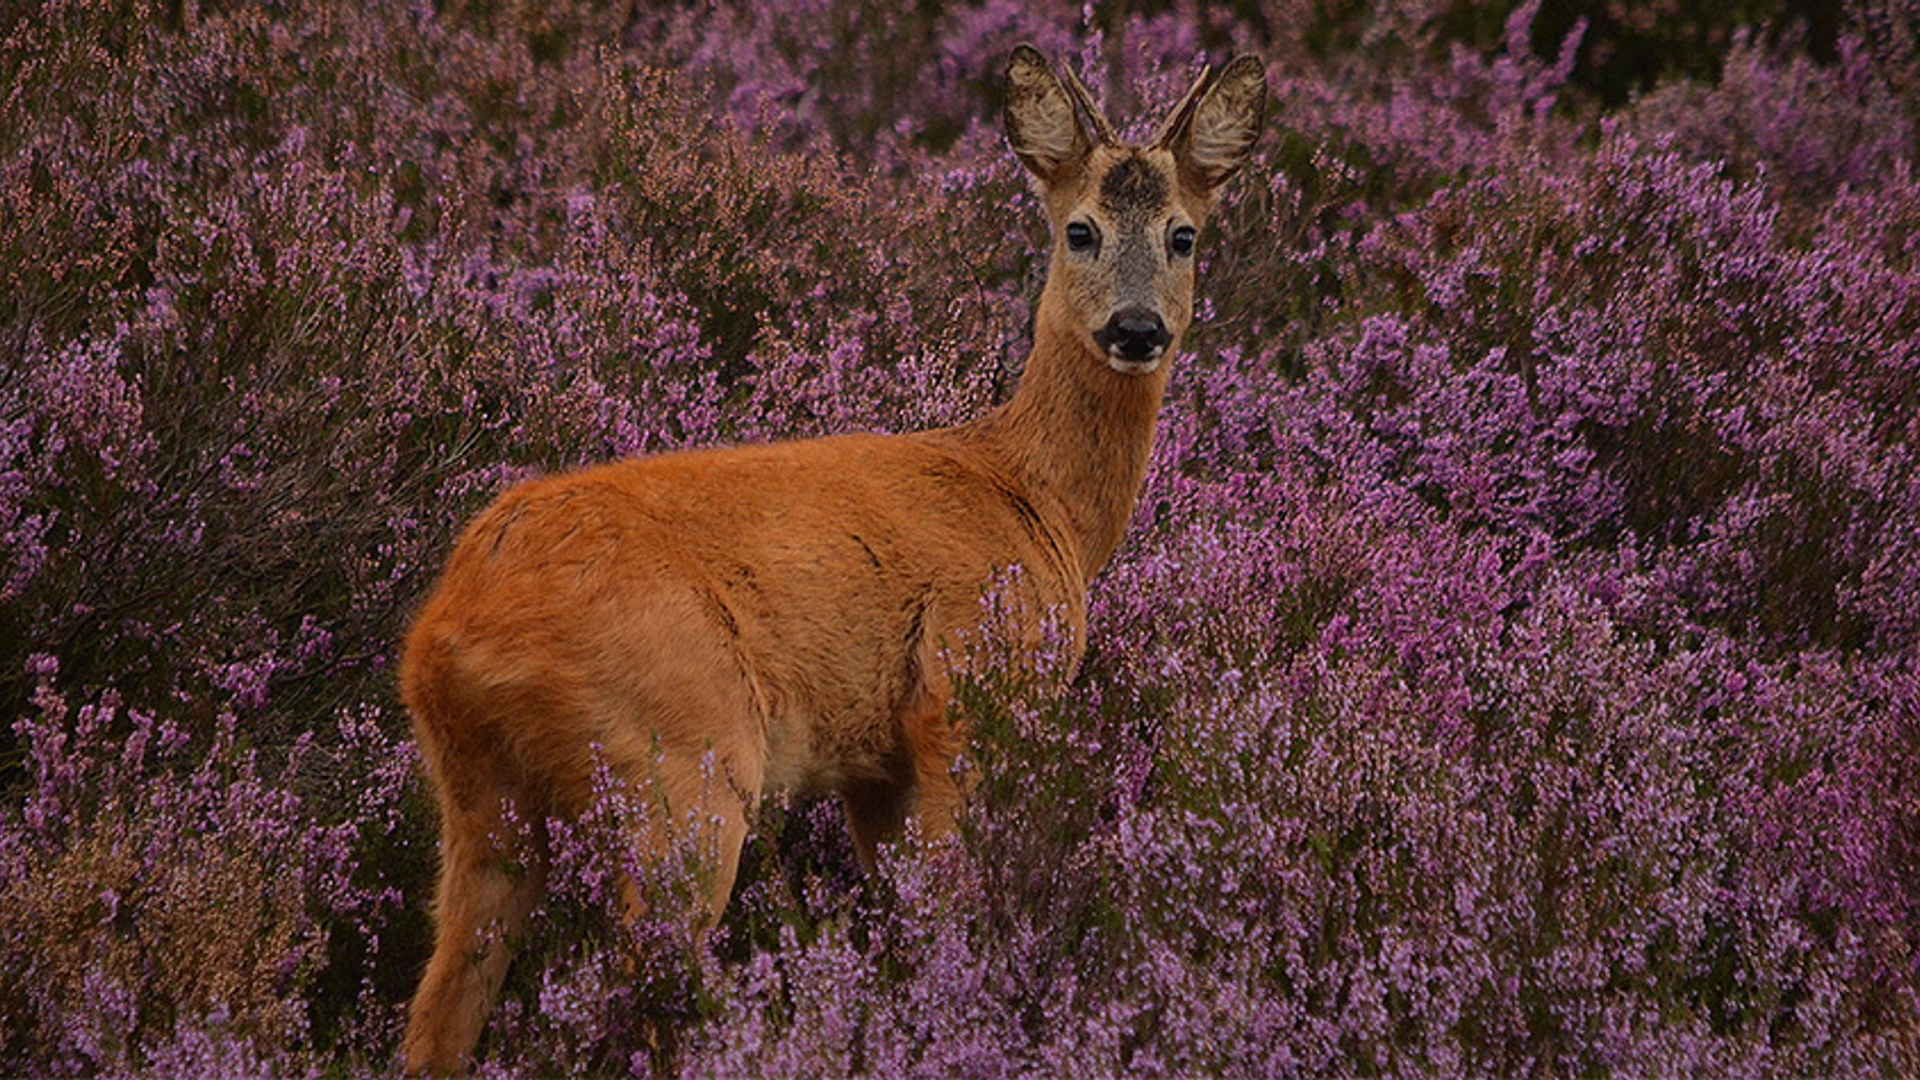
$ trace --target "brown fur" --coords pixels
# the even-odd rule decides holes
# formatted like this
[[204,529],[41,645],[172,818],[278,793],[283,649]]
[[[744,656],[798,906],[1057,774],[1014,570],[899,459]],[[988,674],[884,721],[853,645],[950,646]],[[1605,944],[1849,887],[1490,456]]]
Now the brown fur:
[[[583,810],[597,753],[628,780],[655,782],[666,818],[635,844],[660,852],[695,815],[715,821],[705,920],[716,920],[730,893],[751,807],[777,788],[840,792],[862,862],[913,816],[928,837],[949,832],[961,796],[951,771],[961,738],[947,719],[949,692],[941,649],[978,624],[983,588],[1004,568],[1021,567],[1017,612],[1060,611],[1077,650],[1083,633],[1086,585],[1118,545],[1143,479],[1168,365],[1113,360],[1091,336],[1121,307],[1152,309],[1177,339],[1192,317],[1193,259],[1168,252],[1172,228],[1202,223],[1216,187],[1244,157],[1259,129],[1265,82],[1257,62],[1243,59],[1202,87],[1152,146],[1120,146],[1102,119],[1088,132],[1084,88],[1063,86],[1034,51],[1022,47],[1009,65],[1008,128],[1014,150],[1033,173],[1059,237],[1069,220],[1092,222],[1106,239],[1099,252],[1071,252],[1057,239],[1023,382],[1011,401],[972,424],[893,437],[861,435],[635,459],[517,485],[470,523],[405,642],[400,683],[442,812],[442,869],[435,905],[436,947],[412,1006],[404,1053],[409,1072],[457,1070],[479,1037],[518,931],[543,890],[544,852],[503,825],[508,806],[524,820]],[[1207,147],[1208,161],[1187,160],[1190,145]],[[1102,184],[1123,163],[1126,183]]]

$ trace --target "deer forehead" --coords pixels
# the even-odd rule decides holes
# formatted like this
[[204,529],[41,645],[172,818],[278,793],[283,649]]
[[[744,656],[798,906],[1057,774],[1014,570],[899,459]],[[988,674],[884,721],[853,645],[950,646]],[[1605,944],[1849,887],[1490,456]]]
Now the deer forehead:
[[1179,182],[1179,172],[1173,154],[1161,149],[1128,146],[1096,149],[1090,157],[1086,171],[1060,208],[1070,213],[1089,211],[1121,228],[1148,226],[1171,215],[1182,215],[1196,222],[1206,213],[1205,200],[1194,198]]
[[1116,161],[1100,176],[1097,198],[1102,209],[1111,214],[1128,217],[1152,217],[1163,213],[1169,205],[1172,191],[1172,179],[1169,173],[1139,154],[1131,154]]

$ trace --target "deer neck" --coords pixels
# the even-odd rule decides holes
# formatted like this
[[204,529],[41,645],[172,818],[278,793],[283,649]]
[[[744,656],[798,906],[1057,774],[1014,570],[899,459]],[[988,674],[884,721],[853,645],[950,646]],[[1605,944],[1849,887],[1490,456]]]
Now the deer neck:
[[1132,376],[1111,370],[1084,331],[1060,317],[1044,294],[1036,321],[1034,345],[1014,397],[987,419],[987,425],[1013,477],[1064,520],[1065,531],[1077,542],[1085,581],[1102,568],[1120,543],[1144,482],[1157,416],[1165,391],[1172,349],[1153,373]]

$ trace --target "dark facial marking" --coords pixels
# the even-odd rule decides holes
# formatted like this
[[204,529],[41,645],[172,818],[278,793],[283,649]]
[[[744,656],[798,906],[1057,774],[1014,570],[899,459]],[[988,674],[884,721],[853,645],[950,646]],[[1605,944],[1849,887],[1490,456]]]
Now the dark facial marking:
[[1164,205],[1168,197],[1168,182],[1160,171],[1139,157],[1128,157],[1115,164],[1102,178],[1100,188],[1100,201],[1110,212],[1152,212]]

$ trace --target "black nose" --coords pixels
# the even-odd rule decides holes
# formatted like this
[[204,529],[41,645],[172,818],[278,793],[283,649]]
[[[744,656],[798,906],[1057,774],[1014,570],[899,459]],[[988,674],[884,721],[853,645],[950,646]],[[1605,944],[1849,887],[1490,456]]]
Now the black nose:
[[1129,308],[1115,313],[1101,330],[1095,334],[1096,343],[1109,353],[1126,360],[1139,361],[1153,358],[1165,349],[1172,338],[1158,313],[1142,308]]

